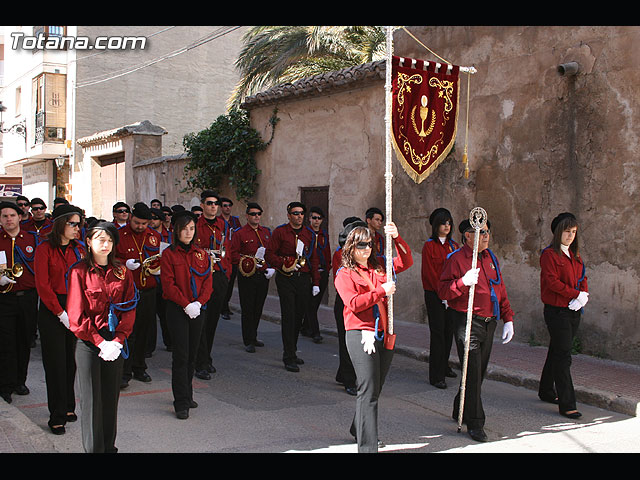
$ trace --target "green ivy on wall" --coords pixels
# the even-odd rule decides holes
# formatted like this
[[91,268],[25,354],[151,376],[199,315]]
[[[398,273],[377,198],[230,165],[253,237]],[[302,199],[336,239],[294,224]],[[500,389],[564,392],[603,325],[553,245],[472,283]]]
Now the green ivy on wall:
[[221,115],[206,129],[196,133],[190,133],[184,136],[183,145],[189,160],[185,167],[187,185],[182,192],[209,189],[218,189],[226,178],[230,186],[234,189],[237,199],[246,200],[254,197],[258,184],[258,177],[261,172],[256,165],[255,154],[264,149],[271,143],[278,121],[276,108],[269,122],[272,128],[272,134],[268,142],[264,142],[257,131],[250,125],[248,112],[234,108],[225,115]]

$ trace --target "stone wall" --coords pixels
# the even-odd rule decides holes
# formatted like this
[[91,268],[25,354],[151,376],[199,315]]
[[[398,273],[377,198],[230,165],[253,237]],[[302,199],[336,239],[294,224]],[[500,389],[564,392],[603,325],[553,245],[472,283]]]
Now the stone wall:
[[[539,253],[551,240],[550,222],[557,213],[571,210],[580,220],[581,251],[586,261],[591,295],[578,333],[582,352],[640,364],[639,299],[640,248],[634,238],[639,229],[639,191],[638,134],[640,58],[634,48],[640,42],[640,27],[462,27],[411,27],[412,34],[443,58],[462,66],[475,66],[478,71],[470,80],[469,151],[470,176],[466,179],[461,161],[464,145],[466,75],[462,75],[458,137],[454,151],[429,178],[417,186],[393,159],[393,219],[414,252],[415,266],[400,275],[394,310],[399,319],[426,322],[420,278],[421,247],[429,234],[428,216],[435,207],[445,206],[452,212],[456,225],[477,205],[486,209],[492,224],[491,246],[499,258],[515,317],[515,341],[547,344],[539,292]],[[262,173],[257,199],[266,209],[265,223],[275,225],[286,221],[284,208],[302,186],[329,185],[332,240],[337,236],[342,218],[354,214],[362,215],[369,205],[384,206],[384,72],[377,82],[347,89],[299,87],[294,96],[282,89],[269,101],[250,104],[252,125],[269,138],[268,119],[276,105],[280,119],[272,145],[257,157]],[[394,53],[401,56],[437,60],[402,30],[394,36]],[[577,76],[559,76],[557,65],[572,61],[581,64]]]

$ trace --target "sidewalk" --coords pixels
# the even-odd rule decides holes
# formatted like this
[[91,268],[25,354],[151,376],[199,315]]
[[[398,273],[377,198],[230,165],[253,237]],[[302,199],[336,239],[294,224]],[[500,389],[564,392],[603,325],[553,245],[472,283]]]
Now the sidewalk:
[[[635,417],[640,415],[640,366],[632,365],[575,354],[571,369],[578,402]],[[539,377],[547,352],[546,346],[535,347],[513,341],[505,346],[497,334],[487,374],[488,379],[505,382],[537,391]],[[50,434],[35,424],[15,406],[0,400],[0,453],[55,453],[56,449]],[[396,318],[394,322],[396,337],[396,354],[404,355],[425,363],[424,374],[428,376],[429,336],[428,325],[409,322]],[[321,305],[318,316],[322,335],[327,336],[337,336],[332,306]],[[266,301],[262,321],[280,322],[278,296],[269,295]],[[240,313],[237,291],[234,291],[230,306],[236,315]],[[450,361],[454,369],[460,369],[454,345]]]

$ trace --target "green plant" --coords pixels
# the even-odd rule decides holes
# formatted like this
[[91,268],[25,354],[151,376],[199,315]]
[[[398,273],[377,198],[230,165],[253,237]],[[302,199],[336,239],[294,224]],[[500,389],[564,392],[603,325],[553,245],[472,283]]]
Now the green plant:
[[253,197],[257,188],[260,171],[256,165],[255,154],[264,149],[271,143],[278,121],[276,108],[270,120],[272,135],[268,142],[264,142],[257,131],[250,125],[248,112],[233,108],[225,115],[221,115],[206,129],[199,132],[186,134],[183,139],[183,146],[189,159],[185,167],[187,185],[182,191],[192,191],[206,189],[218,189],[226,177],[229,185],[233,188],[238,199],[248,199]]

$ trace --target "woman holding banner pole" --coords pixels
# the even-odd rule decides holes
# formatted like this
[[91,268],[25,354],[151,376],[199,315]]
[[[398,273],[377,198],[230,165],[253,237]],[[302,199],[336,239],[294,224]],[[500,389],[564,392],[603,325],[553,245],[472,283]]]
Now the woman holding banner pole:
[[[356,410],[350,431],[356,438],[359,453],[374,453],[378,451],[378,399],[393,357],[393,346],[386,342],[391,338],[386,328],[387,312],[387,297],[395,292],[395,282],[386,280],[385,266],[378,264],[372,236],[368,228],[349,224],[343,233],[346,239],[342,252],[342,266],[335,277],[335,287],[344,303],[344,316],[346,344],[356,373],[357,391]],[[410,248],[399,235],[396,226],[392,223],[385,225],[385,233],[392,236],[398,255],[393,261],[394,273],[402,272],[411,266],[413,261]]]

